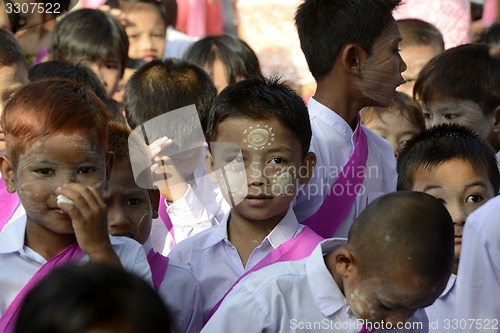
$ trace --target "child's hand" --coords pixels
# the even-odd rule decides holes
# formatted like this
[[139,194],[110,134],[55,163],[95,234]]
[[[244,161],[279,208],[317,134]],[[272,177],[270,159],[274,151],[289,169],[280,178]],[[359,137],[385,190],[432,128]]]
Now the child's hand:
[[107,207],[100,195],[94,187],[87,187],[74,183],[70,183],[56,189],[56,194],[62,194],[74,203],[65,203],[58,200],[57,206],[70,217],[77,241],[81,249],[89,256],[90,260],[99,261],[121,266],[120,260],[111,245],[108,233],[107,222]]
[[495,46],[490,48],[490,54],[493,58],[494,57],[500,58],[500,46]]
[[107,5],[103,5],[99,7],[99,10],[110,14],[116,18],[122,25],[123,27],[127,27],[132,23],[128,20],[127,16],[121,9],[117,8],[111,8],[111,7]]
[[158,139],[148,146],[150,156],[152,164],[151,169],[154,184],[159,188],[161,194],[170,201],[174,202],[179,199],[184,195],[188,188],[185,180],[175,163],[175,161],[168,156],[159,156],[164,149],[171,145],[173,141],[167,137]]

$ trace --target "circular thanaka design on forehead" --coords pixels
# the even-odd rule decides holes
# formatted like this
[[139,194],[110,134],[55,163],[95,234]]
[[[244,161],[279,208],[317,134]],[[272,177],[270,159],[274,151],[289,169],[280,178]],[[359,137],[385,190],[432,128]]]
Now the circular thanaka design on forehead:
[[247,148],[252,148],[255,150],[261,150],[270,145],[273,140],[274,142],[274,134],[271,127],[267,125],[261,128],[258,124],[255,129],[252,125],[242,133],[247,136],[242,142],[248,144]]
[[288,169],[284,169],[286,170],[281,170],[276,172],[273,176],[272,185],[272,191],[273,195],[281,196],[285,196],[293,194],[294,186],[293,182],[295,177],[290,173]]

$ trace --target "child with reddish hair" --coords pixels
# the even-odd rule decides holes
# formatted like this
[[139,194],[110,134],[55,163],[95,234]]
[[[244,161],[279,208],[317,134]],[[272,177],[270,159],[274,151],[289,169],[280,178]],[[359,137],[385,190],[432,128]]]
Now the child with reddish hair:
[[25,295],[32,287],[55,267],[71,261],[94,261],[123,267],[150,281],[151,275],[144,251],[140,245],[126,238],[109,238],[107,231],[107,209],[102,197],[112,166],[112,153],[108,152],[107,128],[108,118],[105,104],[89,89],[73,81],[64,79],[53,79],[34,82],[22,88],[9,102],[2,116],[2,126],[5,132],[7,154],[1,157],[0,166],[8,191],[17,193],[27,214],[9,222],[0,234],[0,327],[1,332],[11,332],[21,303]]

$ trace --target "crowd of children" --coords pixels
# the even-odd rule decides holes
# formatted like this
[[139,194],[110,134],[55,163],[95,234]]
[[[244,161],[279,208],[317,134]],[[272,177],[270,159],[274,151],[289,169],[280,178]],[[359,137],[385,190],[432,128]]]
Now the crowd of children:
[[307,102],[278,76],[263,76],[256,54],[246,42],[233,35],[210,35],[192,43],[181,58],[163,58],[169,46],[168,29],[174,20],[162,0],[118,0],[98,9],[72,9],[51,26],[50,36],[44,36],[49,59],[30,67],[11,25],[0,28],[0,310],[0,332],[189,332],[386,332],[489,332],[499,330],[500,264],[496,258],[499,252],[500,172],[500,58],[494,26],[483,35],[484,41],[446,49],[441,32],[432,24],[420,19],[395,20],[394,15],[402,0],[302,0],[293,21],[317,90]]

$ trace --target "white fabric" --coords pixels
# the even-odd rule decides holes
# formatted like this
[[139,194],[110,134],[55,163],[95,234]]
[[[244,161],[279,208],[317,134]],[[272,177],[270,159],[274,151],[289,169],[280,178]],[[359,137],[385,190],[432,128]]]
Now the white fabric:
[[175,29],[171,26],[169,26],[166,31],[166,41],[164,55],[164,59],[172,57],[173,58],[183,58],[184,54],[187,50],[194,42],[198,40],[198,38],[187,35]]
[[[198,281],[190,270],[188,266],[171,259],[170,258],[164,279],[159,288],[158,293],[167,306],[171,314],[171,318],[178,333],[199,333],[203,325],[201,294]],[[147,254],[153,247],[149,239],[143,246]]]
[[190,265],[192,271],[199,281],[202,294],[204,319],[211,310],[224,295],[238,278],[276,248],[299,233],[303,226],[298,224],[292,209],[289,209],[286,215],[264,240],[251,254],[245,268],[236,249],[228,240],[227,229],[227,218],[217,225],[185,240],[175,246],[169,255],[170,258]]
[[192,187],[190,184],[187,191],[182,198],[170,204],[167,204],[167,211],[174,229],[175,240],[167,230],[163,221],[159,217],[153,221],[152,230],[151,235],[154,249],[166,256],[175,245],[185,239],[213,226],[226,217],[230,210],[230,207],[223,197],[218,185],[213,183],[205,173],[203,157],[198,167],[195,172],[195,182]]
[[456,275],[452,274],[449,279],[446,288],[436,301],[430,306],[425,309],[427,315],[429,320],[429,332],[440,333],[447,330],[446,327],[447,323],[451,323],[455,317],[456,287]]
[[[309,183],[301,188],[294,203],[294,210],[300,223],[317,211],[338,177],[344,166],[352,155],[356,143],[353,138],[355,133],[346,122],[340,116],[311,97],[308,105],[312,130],[312,137],[310,150],[316,153],[317,161],[314,175]],[[367,137],[369,152],[366,167],[366,171],[362,189],[358,195],[355,203],[346,217],[333,236],[338,237],[347,237],[349,229],[355,219],[368,204],[382,194],[396,191],[396,163],[393,151],[388,142],[363,126]],[[351,188],[335,188],[334,193],[341,195],[354,190]]]
[[456,318],[477,321],[481,320],[483,325],[488,321],[496,321],[496,327],[493,331],[491,326],[487,329],[481,329],[475,326],[471,328],[467,327],[467,332],[498,332],[500,328],[500,318],[500,197],[497,196],[473,212],[468,218],[464,226],[460,262],[457,276]]
[[[48,261],[35,251],[24,245],[26,225],[26,214],[18,219],[10,222],[5,227],[0,234],[0,317],[15,297],[29,281],[33,275]],[[119,257],[123,266],[126,270],[134,273],[152,284],[150,268],[142,246],[134,240],[124,237],[116,237],[110,236],[111,243],[113,248]],[[89,258],[85,255],[80,262],[88,262]]]
[[[269,332],[335,332],[340,333],[347,332],[358,333],[362,327],[350,309],[343,294],[327,268],[323,256],[328,253],[332,252],[343,244],[346,239],[328,239],[319,244],[308,259],[273,264],[247,276],[230,292],[217,311],[201,332],[208,333],[228,333],[239,332],[243,327],[245,333]],[[423,310],[418,310],[408,321],[422,322],[424,329],[404,332],[427,332],[427,318]],[[390,332],[398,332],[397,329]]]

